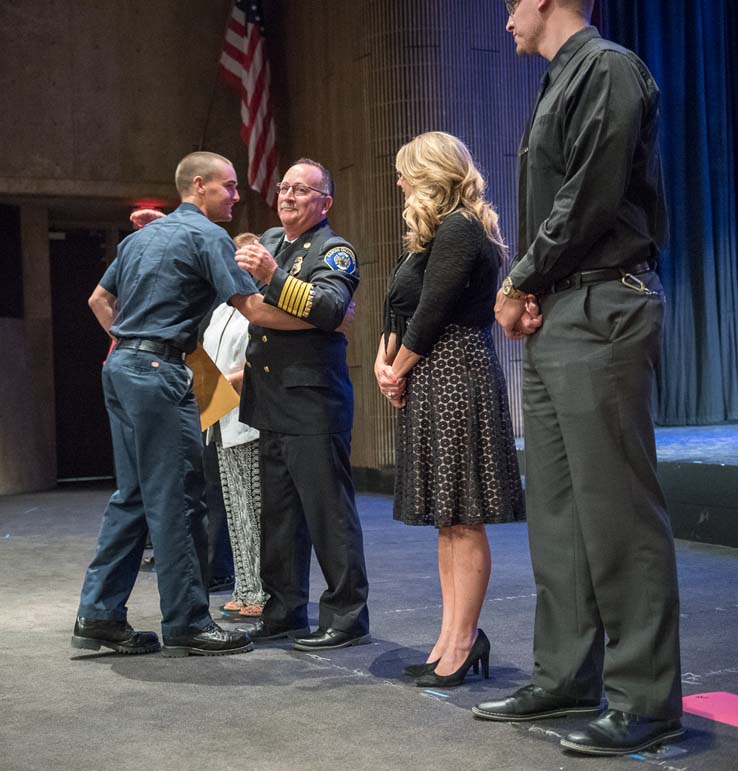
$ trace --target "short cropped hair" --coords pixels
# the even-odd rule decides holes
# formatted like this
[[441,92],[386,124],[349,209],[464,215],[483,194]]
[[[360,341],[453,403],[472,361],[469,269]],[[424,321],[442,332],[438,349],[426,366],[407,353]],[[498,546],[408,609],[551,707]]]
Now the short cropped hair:
[[219,170],[218,166],[222,163],[232,165],[230,160],[221,155],[206,151],[198,151],[189,154],[180,161],[175,172],[175,185],[180,196],[188,195],[191,191],[193,179],[197,176],[201,176],[206,182]]
[[302,164],[306,165],[310,165],[320,170],[322,177],[321,183],[324,191],[333,198],[334,192],[334,185],[331,173],[327,168],[320,163],[311,159],[302,157],[290,165],[293,166]]

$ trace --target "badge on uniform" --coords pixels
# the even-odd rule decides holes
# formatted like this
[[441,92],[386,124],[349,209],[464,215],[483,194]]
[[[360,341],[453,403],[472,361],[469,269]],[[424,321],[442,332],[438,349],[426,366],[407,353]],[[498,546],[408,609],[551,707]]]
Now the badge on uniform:
[[289,271],[289,275],[296,276],[298,275],[301,269],[303,262],[303,255],[299,254],[296,258],[292,266]]
[[346,273],[350,275],[356,272],[356,262],[355,255],[349,247],[345,246],[339,246],[329,250],[324,257],[324,262],[333,270],[338,270]]

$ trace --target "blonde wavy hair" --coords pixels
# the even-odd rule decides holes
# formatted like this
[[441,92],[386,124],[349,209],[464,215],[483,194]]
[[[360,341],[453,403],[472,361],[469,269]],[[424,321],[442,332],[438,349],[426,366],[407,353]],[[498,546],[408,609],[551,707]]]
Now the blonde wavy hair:
[[412,187],[412,193],[406,198],[403,218],[407,226],[404,242],[406,248],[410,254],[422,252],[434,236],[441,223],[454,211],[459,210],[469,219],[476,218],[481,222],[489,240],[498,247],[500,263],[504,259],[505,247],[498,226],[498,215],[484,196],[486,185],[472,158],[468,148],[457,138],[447,133],[435,131],[421,134],[400,148],[396,157],[396,170]]

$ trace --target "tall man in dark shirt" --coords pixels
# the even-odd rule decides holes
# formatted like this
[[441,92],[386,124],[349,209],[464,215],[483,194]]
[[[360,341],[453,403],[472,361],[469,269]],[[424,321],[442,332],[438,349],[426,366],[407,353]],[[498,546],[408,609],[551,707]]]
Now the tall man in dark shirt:
[[[659,354],[664,303],[660,281],[653,271],[666,220],[657,140],[659,91],[648,69],[633,53],[603,39],[588,25],[592,0],[508,0],[508,29],[514,36],[518,54],[539,53],[550,61],[530,126],[520,147],[520,220],[518,257],[497,298],[496,317],[510,337],[528,335],[524,364],[524,396],[527,504],[531,555],[537,590],[533,682],[506,699],[477,705],[475,715],[492,720],[523,720],[599,711],[603,681],[609,709],[583,729],[563,738],[562,747],[588,754],[628,754],[682,733],[678,627],[679,609],[673,538],[657,476],[651,401],[655,365]],[[537,298],[544,323],[536,330],[525,310],[526,294]]]
[[103,369],[103,383],[114,451],[117,488],[105,509],[95,558],[86,572],[72,643],[73,647],[96,650],[102,646],[127,654],[150,653],[160,648],[155,632],[135,632],[127,622],[127,601],[135,582],[148,528],[155,551],[162,620],[163,656],[237,654],[252,649],[247,634],[223,631],[211,619],[205,582],[207,543],[200,423],[184,355],[196,347],[198,325],[215,302],[230,302],[253,322],[288,329],[303,328],[309,325],[265,304],[252,280],[234,261],[235,248],[226,231],[213,223],[229,221],[233,205],[239,200],[235,170],[226,157],[199,151],[186,156],[177,167],[175,178],[182,203],[175,212],[146,226],[121,242],[117,255],[88,301],[102,328],[118,340]]
[[[257,244],[238,250],[239,264],[261,282],[265,302],[315,326],[303,332],[282,332],[269,325],[251,326],[242,394],[242,420],[260,430],[259,446],[262,489],[262,538],[261,575],[265,590],[270,596],[259,622],[247,630],[255,642],[291,637],[298,650],[317,650],[343,647],[368,642],[367,582],[361,526],[355,506],[350,464],[353,395],[346,359],[346,338],[337,328],[341,325],[359,281],[358,263],[351,245],[333,232],[325,218],[333,202],[333,185],[329,172],[317,162],[304,158],[289,168],[278,188],[278,210],[283,227],[268,230]],[[320,597],[318,628],[309,635],[307,612],[311,550],[313,546],[328,587]]]

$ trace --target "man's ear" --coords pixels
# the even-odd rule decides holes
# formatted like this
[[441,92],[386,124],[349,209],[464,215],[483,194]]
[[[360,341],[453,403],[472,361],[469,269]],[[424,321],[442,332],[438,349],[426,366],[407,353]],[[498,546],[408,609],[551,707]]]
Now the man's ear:
[[326,196],[324,199],[323,209],[322,210],[322,214],[325,216],[331,207],[333,202],[333,196]]
[[194,194],[201,195],[204,191],[204,180],[202,176],[198,175],[193,178],[192,186],[192,190]]

